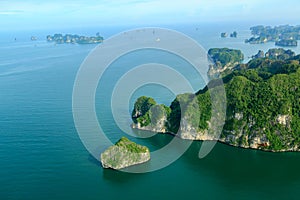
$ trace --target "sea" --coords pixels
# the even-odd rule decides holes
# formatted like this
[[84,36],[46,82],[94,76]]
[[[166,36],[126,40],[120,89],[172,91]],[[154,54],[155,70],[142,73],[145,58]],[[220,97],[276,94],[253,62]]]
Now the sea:
[[[0,36],[0,199],[6,200],[13,199],[43,200],[52,199],[97,199],[101,200],[110,199],[300,199],[300,153],[295,152],[273,153],[239,148],[217,143],[209,154],[201,160],[198,156],[202,141],[194,141],[181,157],[163,168],[152,172],[142,173],[131,173],[102,168],[101,163],[86,149],[76,128],[73,117],[72,102],[74,83],[81,65],[89,54],[96,48],[96,44],[79,45],[75,44],[54,44],[46,41],[46,35],[57,33],[70,33],[88,35],[94,35],[98,32],[106,38],[137,27],[98,27],[59,30],[1,31]],[[193,86],[196,91],[206,86],[203,80],[195,78],[193,71],[186,70],[188,64],[176,58],[172,59],[173,55],[148,49],[123,56],[115,62],[105,73],[97,88],[95,99],[95,108],[98,121],[107,137],[114,143],[121,137],[125,136],[140,144],[147,146],[152,151],[162,148],[173,139],[172,135],[143,132],[152,136],[147,138],[134,137],[120,129],[114,119],[111,109],[112,90],[119,79],[128,71],[139,64],[153,62],[162,63],[180,70],[189,80],[196,82]],[[243,42],[252,35],[248,26],[236,24],[191,24],[189,25],[173,25],[162,27],[178,31],[197,41],[206,51],[210,48],[221,47],[240,49],[245,55],[245,63],[260,50],[266,51],[275,47],[274,43],[251,45]],[[156,84],[149,84],[138,88],[133,94],[129,102],[128,109],[118,111],[130,128],[130,114],[134,101],[140,96],[144,95],[153,97],[159,103],[170,105],[176,95],[169,89]],[[238,38],[221,38],[220,33],[237,31]],[[293,47],[293,51],[300,53],[300,47]],[[36,41],[29,40],[32,35],[38,37]]]

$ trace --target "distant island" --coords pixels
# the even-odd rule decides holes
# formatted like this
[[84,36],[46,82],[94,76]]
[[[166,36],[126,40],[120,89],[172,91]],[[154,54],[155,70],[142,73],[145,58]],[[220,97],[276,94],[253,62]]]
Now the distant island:
[[[227,104],[225,120],[225,124],[220,137],[215,137],[213,123],[211,117],[212,104],[210,94],[210,90],[218,90],[218,79],[211,80],[206,87],[196,93],[200,115],[195,118],[194,101],[190,99],[191,94],[179,94],[174,100],[169,107],[164,105],[157,104],[153,98],[144,96],[137,99],[132,112],[133,128],[153,131],[163,133],[170,133],[183,139],[196,140],[217,140],[226,144],[239,147],[257,149],[274,152],[291,151],[300,151],[300,63],[300,55],[296,55],[291,50],[275,49],[271,49],[265,53],[260,51],[246,64],[241,63],[242,56],[238,50],[222,49],[215,48],[208,51],[218,65],[213,67],[216,71],[222,73],[218,77],[222,79],[226,92]],[[181,113],[180,105],[186,108],[184,113]],[[214,71],[210,71],[212,76]],[[182,118],[183,122],[179,122]]]
[[275,45],[279,46],[288,47],[292,47],[297,46],[297,42],[300,38],[300,26],[296,26],[284,25],[272,27],[270,26],[266,26],[258,25],[260,26],[255,26],[250,28],[253,37],[250,38],[245,40],[246,43],[255,44],[257,44],[269,42],[275,42]]
[[[230,32],[230,37],[235,38],[237,37],[237,32],[235,31],[231,33]],[[225,38],[229,35],[225,32],[222,32],[221,35],[222,38]]]
[[54,42],[58,44],[65,44],[63,43],[72,44],[89,44],[102,43],[103,41],[103,37],[98,34],[100,33],[97,33],[96,36],[90,36],[92,37],[76,35],[68,34],[64,35],[60,34],[48,35],[46,38],[48,42]]
[[261,50],[259,50],[257,54],[252,56],[253,59],[258,58],[266,58],[274,60],[287,60],[292,58],[296,56],[296,55],[293,51],[289,50],[286,50],[282,48],[272,48],[274,49],[270,49],[265,53]]
[[150,152],[148,148],[144,146],[136,144],[125,137],[122,137],[116,144],[110,147],[101,154],[101,161],[103,168],[121,169],[124,168],[134,165],[139,164],[146,162],[151,159],[150,158]]
[[35,36],[31,36],[31,41],[36,41],[37,39],[37,37]]
[[228,36],[229,35],[225,32],[222,32],[221,35],[222,38],[224,38]]
[[288,47],[293,47],[297,46],[297,40],[293,39],[282,39],[280,40],[275,42],[275,45],[279,46]]

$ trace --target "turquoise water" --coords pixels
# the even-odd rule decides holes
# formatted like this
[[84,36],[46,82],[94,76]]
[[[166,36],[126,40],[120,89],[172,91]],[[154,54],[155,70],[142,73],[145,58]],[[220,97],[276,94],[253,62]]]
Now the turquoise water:
[[[72,113],[72,90],[77,71],[81,63],[95,45],[53,45],[42,40],[34,42],[27,41],[26,35],[20,33],[17,42],[5,40],[12,35],[4,35],[0,42],[0,186],[0,199],[161,199],[276,199],[288,198],[297,199],[300,194],[300,155],[296,153],[270,153],[236,148],[221,144],[217,144],[211,153],[203,159],[198,159],[198,152],[202,142],[194,142],[187,152],[178,160],[167,167],[155,172],[143,174],[130,174],[112,170],[103,170],[99,162],[88,153],[81,142],[75,128]],[[123,68],[113,67],[107,73],[104,80],[105,86],[99,85],[96,97],[96,106],[99,122],[103,127],[109,138],[114,142],[123,134],[113,120],[110,111],[110,91],[118,77],[133,65],[154,60],[164,62],[169,65],[172,61],[171,56],[157,52],[145,51],[119,60],[115,65]],[[243,43],[244,38],[248,37],[249,31],[243,29],[239,31],[242,35],[237,39],[229,38],[222,40],[218,34],[226,28],[215,29],[206,27],[205,32],[194,28],[177,27],[178,29],[191,36],[202,44],[204,48],[226,46],[242,49],[245,54],[249,56],[256,53],[258,49],[267,49],[274,44],[252,46]],[[132,98],[131,103],[140,95],[144,94],[154,96],[159,103],[170,104],[175,95],[164,88],[160,88],[154,85],[149,85],[138,90]],[[173,138],[168,135],[157,135],[147,139],[132,139],[147,146],[152,150],[158,149],[168,143]],[[173,65],[193,80],[193,74],[183,70],[184,62],[177,60]],[[126,116],[127,111],[119,111],[122,115]],[[199,79],[199,89],[204,85]],[[109,35],[117,31],[113,30],[105,34]]]

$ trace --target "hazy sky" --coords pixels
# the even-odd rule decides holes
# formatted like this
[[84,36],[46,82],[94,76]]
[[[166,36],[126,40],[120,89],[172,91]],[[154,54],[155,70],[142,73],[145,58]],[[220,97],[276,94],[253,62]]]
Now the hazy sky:
[[245,21],[266,22],[271,22],[284,24],[289,23],[300,23],[300,0],[286,0],[282,1],[272,0],[178,0],[50,0],[0,0],[0,25],[2,30],[7,29],[40,28],[85,26],[118,25],[134,24],[137,25],[152,25],[182,23],[223,22],[234,21],[241,22]]

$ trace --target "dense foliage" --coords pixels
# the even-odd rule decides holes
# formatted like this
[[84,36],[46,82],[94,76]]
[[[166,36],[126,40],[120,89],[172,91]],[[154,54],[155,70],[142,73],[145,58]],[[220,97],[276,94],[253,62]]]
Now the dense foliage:
[[145,119],[145,121],[146,124],[148,124],[151,122],[149,121],[148,120],[149,116],[144,116],[148,113],[147,115],[149,115],[148,110],[154,105],[156,105],[156,103],[154,99],[149,97],[143,96],[138,98],[134,105],[134,108],[132,112],[132,118],[135,123],[137,123],[138,118],[140,118],[140,120],[139,121],[144,121],[144,120],[141,120],[141,118],[140,117],[144,117]]
[[211,48],[210,50],[209,48],[208,54],[213,60],[216,64],[220,63],[220,66],[223,67],[227,64],[232,63],[232,64],[234,63],[241,62],[244,58],[244,56],[240,50],[231,49],[225,48]]
[[152,98],[144,96],[138,98],[134,105],[134,108],[132,114],[132,118],[134,122],[134,123],[138,123],[142,126],[147,126],[151,124],[153,125],[157,124],[160,119],[164,116],[167,118],[169,117],[171,110],[170,108],[164,105],[158,105],[153,98]]
[[[256,70],[247,71],[244,77],[242,73],[238,76],[234,76],[226,85],[227,97],[228,100],[227,119],[224,129],[231,132],[232,134],[234,129],[236,134],[241,130],[247,134],[266,134],[271,144],[269,148],[276,150],[279,150],[289,146],[291,142],[296,143],[300,143],[300,118],[299,114],[300,104],[300,70],[298,64],[298,70],[289,74],[276,74],[267,79],[260,78],[250,79],[246,76],[251,73],[253,77],[259,77],[259,76]],[[279,116],[288,116],[289,120],[284,125],[277,122]],[[243,117],[242,119],[238,120],[233,117],[235,113],[242,113]]]
[[275,42],[276,42],[276,45],[283,46],[297,46],[297,42],[300,38],[300,26],[295,26],[285,25],[272,27],[270,26],[266,26],[258,25],[260,26],[255,26],[250,28],[253,37],[250,38],[245,40],[246,43],[254,44],[265,43],[270,41]]
[[[284,61],[284,57],[270,59],[268,57],[250,60],[248,64],[244,65],[223,78],[225,84],[228,105],[227,112],[227,120],[223,132],[224,136],[228,133],[237,133],[242,130],[244,135],[260,135],[265,134],[270,142],[269,149],[275,150],[279,150],[291,147],[296,143],[300,143],[300,120],[299,116],[300,110],[300,71],[299,58],[297,57],[288,57]],[[277,122],[279,116],[286,116],[289,120],[283,125]],[[244,116],[238,120],[234,117],[235,113],[240,113]],[[244,143],[248,141],[243,140],[235,142]]]
[[285,39],[292,38],[298,40],[300,39],[299,30],[300,32],[300,26],[292,26],[288,25],[274,26],[276,27],[258,25],[250,28],[252,34],[255,35],[259,36],[272,37],[272,39],[278,39],[276,38]]
[[149,149],[146,147],[135,143],[131,141],[127,138],[126,137],[122,137],[115,145],[117,146],[126,148],[126,150],[134,153],[144,153],[149,152]]
[[145,146],[140,145],[135,143],[131,141],[125,137],[123,137],[114,145],[109,147],[102,153],[101,153],[100,157],[102,165],[105,168],[120,169],[127,167],[145,162],[149,160],[150,158],[150,153],[149,149]]
[[[249,140],[254,137],[258,136],[265,139],[270,143],[260,148],[278,151],[300,146],[300,55],[295,56],[279,57],[268,57],[253,59],[246,64],[241,64],[230,73],[222,78],[225,85],[227,100],[227,112],[225,125],[221,136],[225,138],[229,135],[237,136],[228,142],[238,146],[249,146]],[[199,103],[198,108],[200,112],[199,123],[199,130],[209,129],[208,121],[211,119],[211,98],[207,87],[196,94]],[[179,95],[172,103],[170,107],[171,112],[168,118],[168,124],[167,129],[171,132],[177,133],[180,123],[182,106],[189,105],[180,102],[188,102],[188,94],[183,95]],[[189,109],[184,109],[184,115],[193,116],[193,106]],[[272,49],[269,53],[273,53]]]

